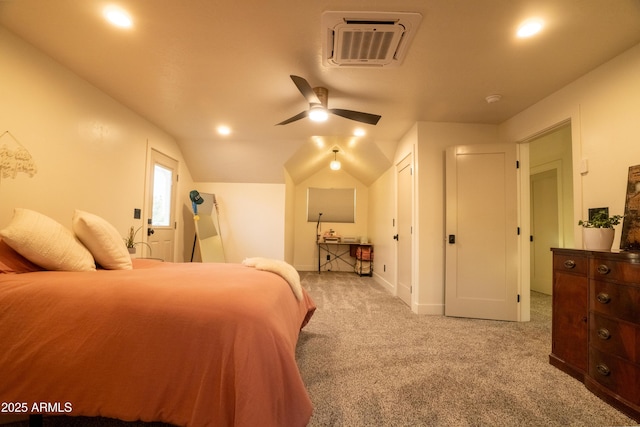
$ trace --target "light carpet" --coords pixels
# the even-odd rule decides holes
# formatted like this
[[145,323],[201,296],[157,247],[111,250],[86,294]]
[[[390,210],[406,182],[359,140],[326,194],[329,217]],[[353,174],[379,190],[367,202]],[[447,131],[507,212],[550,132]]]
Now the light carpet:
[[551,347],[551,297],[532,292],[531,321],[518,323],[413,314],[408,307],[369,277],[360,277],[352,273],[327,272],[320,273],[301,273],[302,283],[319,307],[301,334],[297,350],[298,363],[315,408],[310,426],[610,426],[634,425],[638,424],[588,391],[583,384],[550,365],[547,360]]

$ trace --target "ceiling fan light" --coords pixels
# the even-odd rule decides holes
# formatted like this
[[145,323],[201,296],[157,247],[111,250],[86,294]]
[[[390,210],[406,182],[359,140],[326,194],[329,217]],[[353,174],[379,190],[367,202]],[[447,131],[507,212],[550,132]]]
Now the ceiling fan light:
[[321,106],[315,106],[310,109],[309,113],[309,117],[312,121],[321,122],[326,121],[328,118],[328,112]]

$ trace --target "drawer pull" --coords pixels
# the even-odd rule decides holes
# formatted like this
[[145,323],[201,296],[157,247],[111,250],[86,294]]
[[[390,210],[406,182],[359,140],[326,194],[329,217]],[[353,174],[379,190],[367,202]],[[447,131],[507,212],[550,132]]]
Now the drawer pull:
[[570,269],[571,269],[575,268],[576,264],[574,260],[569,259],[569,260],[564,261],[564,264],[565,268]]
[[603,340],[607,340],[611,338],[611,334],[609,330],[605,328],[599,328],[597,334],[598,332],[598,337]]
[[609,376],[611,372],[608,366],[604,364],[598,364],[596,367],[597,370],[599,374],[600,374],[603,376]]
[[605,275],[607,274],[611,271],[609,267],[606,265],[602,264],[597,267],[598,274]]
[[610,296],[608,294],[604,293],[599,293],[596,297],[597,300],[602,304],[606,304],[610,302],[611,300]]

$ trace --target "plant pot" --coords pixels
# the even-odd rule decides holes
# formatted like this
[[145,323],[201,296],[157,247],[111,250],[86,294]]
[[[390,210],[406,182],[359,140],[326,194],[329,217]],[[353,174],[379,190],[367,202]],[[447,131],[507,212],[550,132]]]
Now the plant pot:
[[132,248],[127,248],[131,258],[136,258],[136,248],[134,247]]
[[611,228],[590,228],[586,227],[582,229],[583,231],[583,246],[585,250],[604,251],[610,251],[612,246],[615,235],[615,229]]

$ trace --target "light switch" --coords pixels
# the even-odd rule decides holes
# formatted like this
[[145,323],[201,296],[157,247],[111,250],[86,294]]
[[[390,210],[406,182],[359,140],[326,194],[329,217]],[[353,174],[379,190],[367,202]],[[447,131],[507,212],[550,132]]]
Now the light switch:
[[588,169],[588,159],[584,158],[581,160],[580,167],[580,173],[583,174],[587,174],[589,170]]

